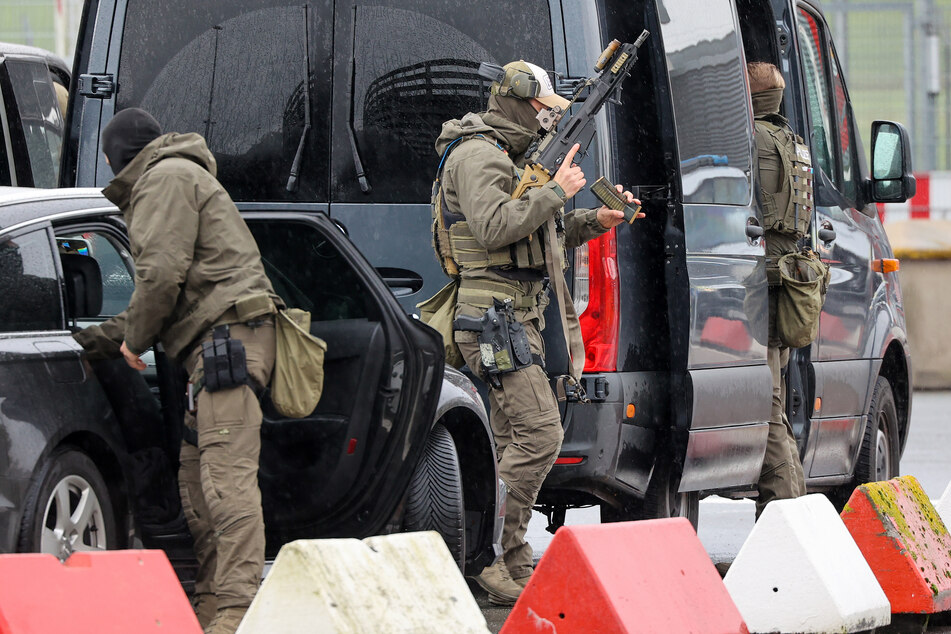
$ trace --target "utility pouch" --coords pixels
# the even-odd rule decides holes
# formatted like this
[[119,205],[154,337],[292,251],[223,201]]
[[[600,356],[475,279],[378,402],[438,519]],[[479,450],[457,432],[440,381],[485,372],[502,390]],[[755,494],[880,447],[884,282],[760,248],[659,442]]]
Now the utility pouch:
[[246,356],[245,348],[240,340],[230,338],[230,329],[228,325],[214,327],[212,341],[202,343],[202,355],[204,383],[203,389],[212,392],[233,388],[248,383]]
[[260,293],[258,294],[245,296],[236,301],[234,305],[238,322],[250,322],[275,313],[276,308],[272,299],[267,293]]
[[782,283],[778,298],[776,317],[776,334],[785,346],[792,348],[799,348],[810,344],[816,337],[818,333],[820,315],[830,280],[829,266],[823,263],[815,252],[808,248],[803,248],[800,252],[787,254],[779,259],[779,267]]
[[528,338],[523,326],[515,317],[512,299],[503,300],[493,299],[493,304],[479,320],[462,317],[455,320],[454,325],[455,330],[465,330],[478,332],[478,341],[481,358],[481,368],[483,376],[491,386],[497,388],[501,387],[499,376],[526,368],[536,363],[532,355]]

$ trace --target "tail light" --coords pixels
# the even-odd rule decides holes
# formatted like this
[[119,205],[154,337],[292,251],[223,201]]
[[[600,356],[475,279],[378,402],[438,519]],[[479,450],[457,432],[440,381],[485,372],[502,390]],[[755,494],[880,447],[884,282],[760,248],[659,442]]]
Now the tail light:
[[616,229],[611,231],[575,250],[574,283],[574,299],[575,309],[579,317],[586,355],[584,372],[614,372],[617,366],[619,315],[619,286],[617,256]]

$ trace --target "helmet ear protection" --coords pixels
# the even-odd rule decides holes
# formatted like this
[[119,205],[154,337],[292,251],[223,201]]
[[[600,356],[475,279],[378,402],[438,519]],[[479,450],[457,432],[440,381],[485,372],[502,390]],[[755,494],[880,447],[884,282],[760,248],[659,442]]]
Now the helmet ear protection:
[[491,94],[514,97],[525,99],[536,97],[540,91],[539,82],[531,72],[514,67],[514,64],[509,64],[509,69],[490,63],[484,62],[480,64],[479,71],[480,76],[493,82],[491,88]]

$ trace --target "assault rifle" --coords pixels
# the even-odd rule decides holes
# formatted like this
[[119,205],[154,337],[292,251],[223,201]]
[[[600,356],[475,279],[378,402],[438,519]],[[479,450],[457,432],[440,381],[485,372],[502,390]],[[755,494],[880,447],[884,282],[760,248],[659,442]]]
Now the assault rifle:
[[[580,109],[567,120],[567,124],[560,130],[547,134],[538,147],[527,159],[524,173],[512,197],[519,198],[529,189],[542,186],[550,180],[563,162],[567,154],[576,143],[580,145],[579,154],[585,152],[595,134],[595,117],[604,104],[618,95],[623,81],[629,74],[637,58],[638,50],[650,33],[644,29],[633,44],[613,40],[601,54],[594,68],[599,73],[579,85],[572,96],[571,103],[575,102],[586,87],[590,90]],[[601,202],[612,208],[618,209],[616,191],[613,185],[602,179],[608,186],[591,189]],[[564,112],[555,112],[553,125],[557,125]],[[624,210],[628,216],[633,212],[629,222],[636,216],[637,210],[629,208]],[[612,200],[606,200],[601,196],[610,191],[616,195]]]

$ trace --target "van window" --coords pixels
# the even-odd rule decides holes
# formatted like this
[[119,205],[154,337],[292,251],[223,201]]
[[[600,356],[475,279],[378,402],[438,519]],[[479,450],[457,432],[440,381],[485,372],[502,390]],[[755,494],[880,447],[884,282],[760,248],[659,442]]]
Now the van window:
[[730,0],[706,0],[700,12],[694,3],[668,2],[663,4],[669,19],[661,22],[679,149],[684,203],[748,204],[751,198],[752,118],[746,84],[742,44]]
[[801,8],[797,19],[803,71],[811,125],[810,134],[812,142],[814,164],[821,168],[830,178],[834,178],[835,170],[832,161],[833,156],[831,142],[833,127],[831,119],[831,103],[828,91],[828,79],[824,60],[823,32],[816,18]]
[[[340,202],[369,202],[428,203],[438,158],[433,146],[444,121],[483,110],[488,96],[488,82],[479,78],[476,70],[483,60],[501,64],[522,58],[551,70],[553,58],[548,0],[508,0],[493,4],[492,9],[441,2],[422,3],[410,0],[379,0],[370,5],[344,1],[337,2],[335,53],[332,200]],[[362,165],[365,181],[359,179],[356,164]]]
[[51,188],[57,185],[60,152],[63,134],[63,124],[48,68],[43,63],[8,59],[4,64],[14,95],[13,103],[7,101],[8,121],[19,121],[26,146],[26,153],[31,167],[33,186]]
[[854,204],[856,200],[857,188],[856,178],[855,143],[851,105],[848,100],[848,96],[838,61],[832,49],[830,49],[832,88],[835,104],[835,118],[838,128],[837,134],[839,155],[841,163],[841,175],[838,180],[840,192],[850,201]]
[[58,281],[49,238],[45,229],[14,237],[0,239],[0,298],[0,332],[35,331],[54,330],[62,328],[62,316]]
[[[172,0],[164,2],[128,0],[118,72],[117,110],[138,106],[152,113],[167,131],[201,133],[217,159],[219,179],[235,200],[290,200],[327,201],[330,96],[332,5],[330,0],[302,4],[291,0]],[[296,191],[287,192],[287,185],[304,130],[305,105],[309,102],[311,127],[304,140]]]

